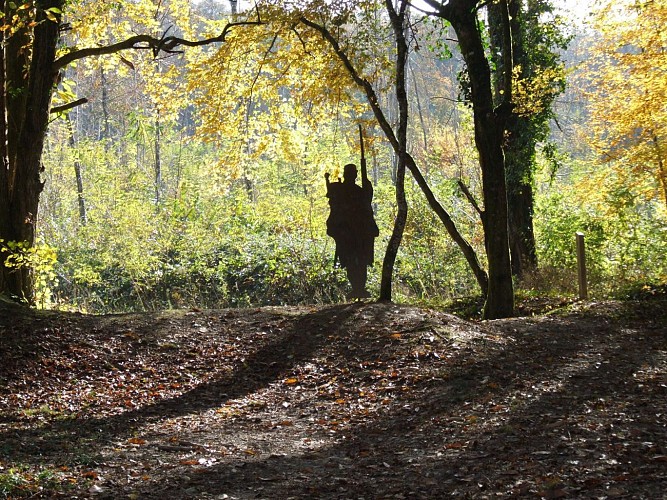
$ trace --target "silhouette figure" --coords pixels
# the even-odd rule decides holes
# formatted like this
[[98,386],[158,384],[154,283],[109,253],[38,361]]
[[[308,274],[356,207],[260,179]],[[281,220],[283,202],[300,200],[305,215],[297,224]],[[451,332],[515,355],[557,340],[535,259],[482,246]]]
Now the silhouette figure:
[[341,267],[346,269],[348,279],[352,287],[352,291],[349,297],[358,299],[371,297],[366,289],[367,273],[367,266],[372,265],[374,258],[374,239],[380,234],[374,218],[371,203],[373,195],[373,188],[367,176],[365,161],[362,156],[361,187],[355,183],[357,176],[357,167],[353,164],[344,165],[343,181],[330,182],[330,174],[326,172],[325,177],[330,208],[330,214],[327,220],[327,234],[334,239],[336,246],[334,262],[338,261]]

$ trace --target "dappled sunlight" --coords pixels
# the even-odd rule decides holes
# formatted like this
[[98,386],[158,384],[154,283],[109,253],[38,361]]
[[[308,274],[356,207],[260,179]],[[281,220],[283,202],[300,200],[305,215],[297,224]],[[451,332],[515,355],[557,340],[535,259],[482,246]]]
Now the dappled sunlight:
[[[440,313],[397,305],[357,303],[339,306],[179,312],[166,314],[99,317],[51,313],[48,332],[40,328],[41,318],[28,318],[4,330],[25,340],[10,344],[12,362],[0,370],[7,386],[0,393],[5,410],[0,414],[1,466],[11,457],[25,466],[24,476],[51,470],[55,482],[77,491],[156,498],[163,496],[186,498],[212,495],[281,497],[287,490],[298,496],[429,496],[440,494],[476,495],[488,490],[501,494],[590,495],[653,487],[646,474],[658,474],[667,417],[659,409],[667,394],[667,337],[663,326],[649,318],[641,323],[613,321],[590,313],[473,323]],[[27,481],[26,491],[43,483]]]

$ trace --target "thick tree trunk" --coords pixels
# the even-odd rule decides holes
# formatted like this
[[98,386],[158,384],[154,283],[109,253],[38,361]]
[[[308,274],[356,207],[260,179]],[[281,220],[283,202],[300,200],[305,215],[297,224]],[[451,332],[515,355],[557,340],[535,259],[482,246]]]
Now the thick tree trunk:
[[[0,238],[6,242],[19,242],[29,248],[33,246],[35,241],[35,225],[37,220],[39,197],[43,187],[40,177],[42,153],[48,121],[51,96],[56,74],[52,69],[59,32],[58,23],[48,20],[44,15],[44,9],[54,8],[62,9],[63,0],[35,2],[37,10],[37,24],[34,29],[32,48],[32,56],[29,68],[29,78],[21,84],[25,98],[25,109],[14,109],[13,103],[7,103],[7,139],[9,155],[9,165],[7,178],[2,188],[6,196],[7,216],[3,217],[0,229]],[[6,253],[4,251],[0,267],[0,292],[32,304],[34,296],[32,270],[27,266],[15,268],[5,266]],[[21,123],[17,129],[14,122],[22,118]],[[10,153],[16,151],[15,157]]]
[[456,32],[470,79],[474,119],[475,140],[482,172],[482,185],[484,202],[483,223],[489,270],[489,283],[484,312],[484,318],[489,319],[508,317],[513,314],[514,305],[513,288],[509,248],[507,201],[505,174],[505,163],[502,145],[506,109],[502,106],[494,110],[490,68],[486,58],[481,35],[478,28],[474,2],[449,3],[448,19]]
[[[25,77],[25,68],[29,66],[30,62],[28,58],[29,52],[23,48],[31,42],[28,30],[21,29],[5,39],[5,58],[4,63],[5,85],[5,108],[7,121],[6,127],[9,168],[8,186],[10,190],[13,183],[14,171],[12,164],[17,159],[18,143],[17,139],[20,133],[21,127],[25,119],[27,95],[26,89],[27,81]],[[12,2],[6,1],[4,12],[12,12],[8,5]]]

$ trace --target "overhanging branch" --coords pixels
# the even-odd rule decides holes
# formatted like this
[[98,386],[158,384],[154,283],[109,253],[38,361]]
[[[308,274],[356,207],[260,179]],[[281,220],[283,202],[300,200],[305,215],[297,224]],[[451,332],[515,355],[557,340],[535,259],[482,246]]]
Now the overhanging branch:
[[160,52],[173,53],[178,52],[177,47],[195,47],[224,42],[227,36],[232,29],[241,26],[246,26],[259,25],[263,24],[258,12],[256,20],[252,21],[231,22],[227,24],[218,36],[197,40],[190,40],[174,36],[157,38],[149,35],[136,35],[117,43],[105,46],[85,48],[70,52],[55,60],[53,66],[54,73],[65,67],[73,62],[87,57],[113,54],[124,50],[137,49],[152,50],[155,56]]
[[460,178],[457,183],[462,192],[483,221],[484,216],[483,212],[467,186]]
[[370,82],[361,76],[337,40],[329,30],[325,27],[302,16],[300,20],[303,24],[317,31],[330,45],[345,67],[351,77],[356,84],[363,89],[367,97],[369,103],[380,126],[384,131],[386,136],[396,151],[400,150],[398,140],[389,122],[385,119],[384,114],[381,110],[376,92]]

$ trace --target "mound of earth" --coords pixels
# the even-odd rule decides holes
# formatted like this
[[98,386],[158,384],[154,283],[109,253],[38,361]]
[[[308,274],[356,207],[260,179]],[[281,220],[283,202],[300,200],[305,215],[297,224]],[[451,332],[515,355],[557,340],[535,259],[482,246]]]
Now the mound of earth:
[[553,314],[486,322],[471,322],[439,312],[392,304],[362,303],[325,306],[170,312],[103,316],[32,311],[0,301],[0,496],[40,498],[220,499],[225,498],[437,498],[448,496],[479,498],[534,497],[661,498],[667,479],[667,303],[662,296],[651,300],[575,304]]

